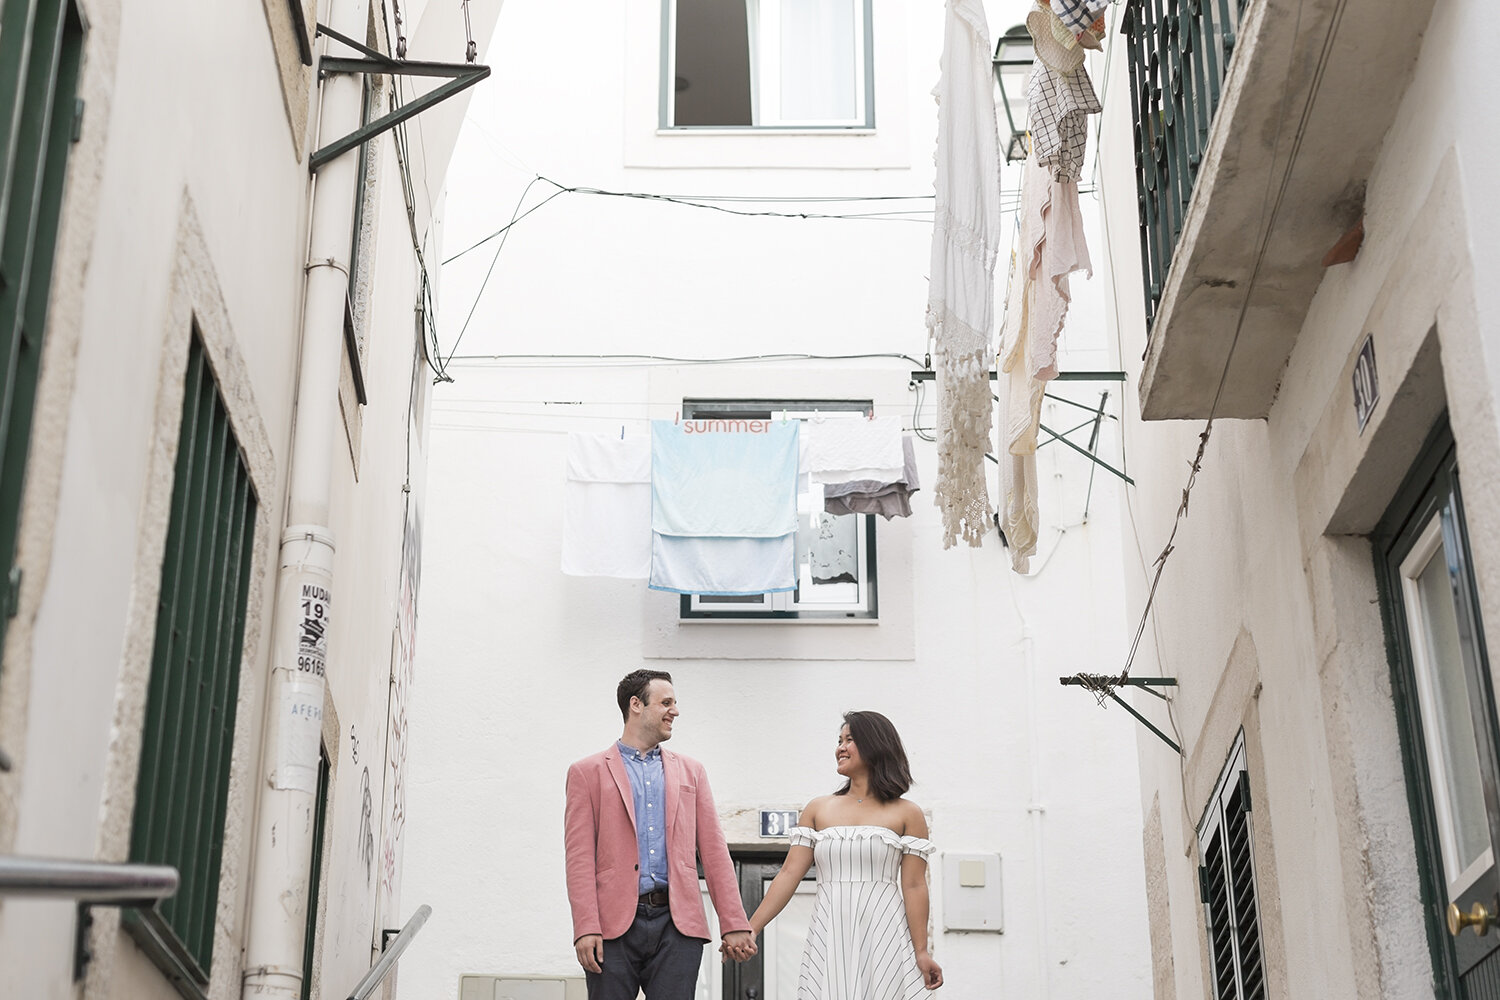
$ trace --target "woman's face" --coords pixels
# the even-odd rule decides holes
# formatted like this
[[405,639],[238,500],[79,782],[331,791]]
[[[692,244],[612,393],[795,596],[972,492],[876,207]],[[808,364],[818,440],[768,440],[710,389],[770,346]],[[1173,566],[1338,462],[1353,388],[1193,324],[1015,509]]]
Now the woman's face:
[[836,770],[841,776],[849,777],[864,771],[864,764],[860,755],[858,747],[851,734],[849,726],[845,724],[840,728],[836,749]]

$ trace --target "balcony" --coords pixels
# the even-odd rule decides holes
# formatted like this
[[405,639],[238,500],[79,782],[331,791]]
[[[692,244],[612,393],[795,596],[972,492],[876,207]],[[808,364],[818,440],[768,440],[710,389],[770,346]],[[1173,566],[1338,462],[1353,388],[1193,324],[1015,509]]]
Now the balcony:
[[[1329,0],[1128,0],[1122,23],[1131,91],[1148,343],[1140,390],[1143,419],[1267,416],[1304,317],[1324,272],[1320,259],[1362,218],[1365,184],[1412,73],[1434,0],[1389,0],[1376,4]],[[1230,348],[1243,310],[1238,346]],[[1271,226],[1261,253],[1260,237]]]

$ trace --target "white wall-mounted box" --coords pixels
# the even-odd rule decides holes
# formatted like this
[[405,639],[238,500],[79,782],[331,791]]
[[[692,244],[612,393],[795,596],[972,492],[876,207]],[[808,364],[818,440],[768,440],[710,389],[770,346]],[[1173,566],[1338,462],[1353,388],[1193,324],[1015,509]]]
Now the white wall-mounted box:
[[585,978],[580,977],[479,975],[462,975],[460,979],[459,1000],[585,1000],[587,994]]
[[1003,932],[1003,902],[1000,855],[996,853],[966,854],[944,852],[942,870],[942,904],[944,929],[948,931],[980,931]]

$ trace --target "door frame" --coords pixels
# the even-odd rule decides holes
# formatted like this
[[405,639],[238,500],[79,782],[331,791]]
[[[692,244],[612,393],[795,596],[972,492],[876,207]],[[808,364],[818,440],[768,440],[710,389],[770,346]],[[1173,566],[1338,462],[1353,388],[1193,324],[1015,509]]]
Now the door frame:
[[1448,889],[1432,792],[1432,775],[1427,762],[1424,730],[1399,567],[1433,516],[1439,516],[1450,495],[1454,501],[1453,523],[1464,586],[1455,598],[1463,603],[1472,627],[1478,691],[1470,687],[1471,709],[1477,695],[1479,717],[1474,720],[1479,753],[1492,849],[1500,866],[1500,811],[1497,807],[1494,777],[1500,773],[1500,757],[1495,746],[1500,734],[1462,498],[1454,439],[1445,412],[1427,437],[1412,466],[1371,537],[1372,549],[1410,815],[1435,993],[1440,1000],[1457,1000],[1463,996],[1457,949],[1446,925]]

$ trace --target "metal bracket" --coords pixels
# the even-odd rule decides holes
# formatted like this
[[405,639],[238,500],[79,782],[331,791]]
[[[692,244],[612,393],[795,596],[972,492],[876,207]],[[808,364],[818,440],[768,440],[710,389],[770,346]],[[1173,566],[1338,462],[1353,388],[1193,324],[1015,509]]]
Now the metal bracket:
[[1104,677],[1097,675],[1076,674],[1071,676],[1058,678],[1062,686],[1079,686],[1095,692],[1104,691],[1105,695],[1121,707],[1178,754],[1183,754],[1180,746],[1129,704],[1116,695],[1115,687],[1135,687],[1163,700],[1167,700],[1165,695],[1153,689],[1157,687],[1177,687],[1177,678],[1153,677]]
[[363,45],[319,23],[316,30],[318,35],[325,35],[363,54],[364,58],[323,57],[319,65],[320,73],[338,73],[449,78],[447,82],[317,150],[309,158],[309,169],[314,172],[332,159],[382,134],[423,111],[476,84],[490,75],[491,67],[480,65],[398,60]]

